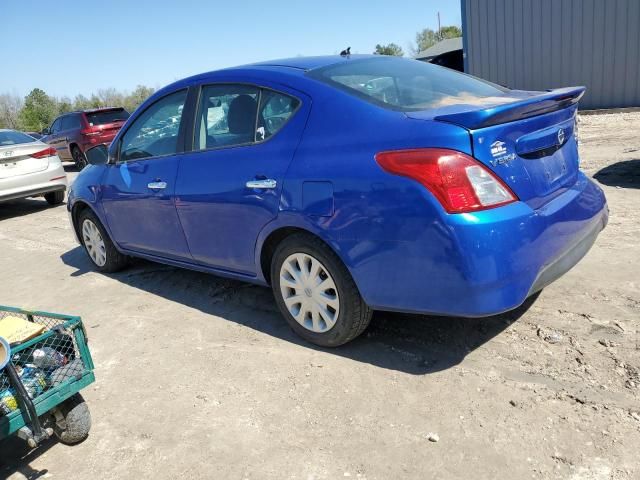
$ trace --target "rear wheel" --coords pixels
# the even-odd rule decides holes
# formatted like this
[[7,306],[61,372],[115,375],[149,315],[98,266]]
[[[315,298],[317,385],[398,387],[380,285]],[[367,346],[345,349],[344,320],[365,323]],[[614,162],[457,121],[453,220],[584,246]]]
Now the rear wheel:
[[118,271],[125,267],[128,261],[127,257],[119,252],[115,247],[101,223],[93,212],[89,210],[86,210],[80,214],[78,221],[79,235],[83,245],[90,259],[99,271],[110,273]]
[[45,194],[44,197],[47,202],[51,205],[56,205],[61,204],[64,200],[64,196],[65,194],[64,190],[57,190],[59,191],[50,192]]
[[87,164],[87,161],[85,156],[82,152],[78,147],[74,146],[72,150],[72,157],[74,161],[75,165],[79,171],[83,169]]
[[271,279],[272,287],[279,309],[289,324],[297,334],[306,340],[319,346],[334,347],[347,343],[361,334],[369,324],[372,313],[360,295],[356,285],[348,271],[336,254],[325,244],[317,238],[304,234],[295,234],[283,241],[276,249],[273,256],[271,268]]

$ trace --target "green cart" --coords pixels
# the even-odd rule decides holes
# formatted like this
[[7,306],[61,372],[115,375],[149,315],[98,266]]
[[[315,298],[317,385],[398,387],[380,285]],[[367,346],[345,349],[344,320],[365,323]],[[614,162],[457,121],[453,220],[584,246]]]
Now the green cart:
[[79,391],[95,381],[93,363],[87,343],[87,335],[80,317],[0,306],[0,321],[10,315],[45,327],[40,334],[26,341],[9,345],[6,367],[0,369],[0,441],[14,434],[25,440],[34,448],[41,442],[54,435],[64,443],[69,444],[79,443],[88,436],[91,423],[89,410]]

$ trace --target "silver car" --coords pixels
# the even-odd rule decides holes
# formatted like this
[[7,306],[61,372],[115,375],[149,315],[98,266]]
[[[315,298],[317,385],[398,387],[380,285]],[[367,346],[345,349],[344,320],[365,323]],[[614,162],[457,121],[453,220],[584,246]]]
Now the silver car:
[[0,129],[0,202],[21,198],[43,196],[49,204],[54,205],[63,203],[67,184],[67,177],[55,148],[21,132],[5,129]]

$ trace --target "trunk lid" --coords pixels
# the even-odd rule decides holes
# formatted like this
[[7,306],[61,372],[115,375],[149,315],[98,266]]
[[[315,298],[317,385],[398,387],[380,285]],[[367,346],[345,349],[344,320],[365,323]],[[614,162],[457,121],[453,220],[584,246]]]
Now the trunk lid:
[[20,144],[5,146],[0,146],[0,179],[4,179],[17,176],[34,173],[46,170],[49,165],[49,157],[39,158],[30,157],[31,154],[44,150],[50,146],[39,142]]
[[505,182],[520,199],[534,208],[540,207],[573,185],[577,180],[579,165],[578,149],[575,139],[575,119],[578,101],[584,93],[584,87],[572,87],[545,92],[511,92],[509,96],[502,99],[495,97],[489,100],[489,104],[463,105],[453,105],[430,111],[408,112],[409,117],[419,119],[430,119],[459,125],[469,131],[474,157],[490,169]]

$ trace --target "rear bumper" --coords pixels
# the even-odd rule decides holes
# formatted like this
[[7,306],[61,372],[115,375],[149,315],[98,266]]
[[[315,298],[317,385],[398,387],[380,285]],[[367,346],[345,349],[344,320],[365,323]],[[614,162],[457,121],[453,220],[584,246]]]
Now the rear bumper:
[[[377,281],[372,281],[371,270],[365,279],[357,270],[352,273],[367,303],[374,309],[470,317],[484,317],[504,312],[520,306],[527,298],[557,279],[573,267],[589,250],[608,221],[608,210],[603,191],[581,172],[574,186],[541,208],[534,210],[524,203],[519,202],[499,208],[471,214],[445,215],[444,224],[435,229],[439,235],[422,235],[420,247],[414,242],[399,244],[385,252],[384,259],[375,259],[385,264],[377,266]],[[384,272],[401,272],[395,275]]]
[[12,177],[0,180],[0,202],[29,197],[40,196],[46,193],[67,189],[67,179],[65,171],[60,162],[52,162],[46,170],[39,172]]

